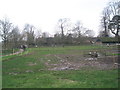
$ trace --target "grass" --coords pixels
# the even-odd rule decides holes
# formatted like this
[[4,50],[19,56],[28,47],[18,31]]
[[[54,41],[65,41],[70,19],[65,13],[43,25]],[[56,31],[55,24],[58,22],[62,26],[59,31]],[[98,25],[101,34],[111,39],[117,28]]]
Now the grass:
[[99,71],[93,70],[89,71],[85,70],[83,71],[77,70],[79,71],[74,71],[70,70],[72,71],[43,71],[31,73],[23,73],[16,75],[5,75],[3,78],[3,87],[13,88],[17,87],[18,88],[26,88],[24,87],[31,88],[114,88],[118,87],[117,74],[117,70],[103,71]]
[[13,51],[16,52],[20,49],[13,49],[15,50],[11,49],[7,49],[9,50],[2,50],[2,55],[7,55],[13,53]]
[[31,50],[32,49],[29,49],[21,53],[14,55],[2,56],[2,61],[5,60],[11,59],[15,57],[21,56],[27,54],[29,52],[30,54]]
[[[112,69],[114,70],[97,70],[93,69],[87,70],[89,69],[75,70],[71,70],[57,71],[53,71],[47,70],[47,68],[45,64],[44,63],[49,59],[51,59],[53,63],[54,61],[57,62],[57,60],[51,56],[51,57],[48,58],[47,55],[66,54],[71,54],[75,53],[77,54],[81,54],[81,50],[85,52],[87,50],[98,50],[105,49],[105,47],[99,46],[65,46],[64,48],[62,47],[47,47],[33,48],[29,49],[25,52],[22,54],[11,56],[9,56],[3,57],[2,64],[3,64],[2,69],[3,67],[3,80],[2,78],[3,84],[2,82],[3,88],[117,88],[118,86],[118,70]],[[108,48],[107,46],[106,48]]]

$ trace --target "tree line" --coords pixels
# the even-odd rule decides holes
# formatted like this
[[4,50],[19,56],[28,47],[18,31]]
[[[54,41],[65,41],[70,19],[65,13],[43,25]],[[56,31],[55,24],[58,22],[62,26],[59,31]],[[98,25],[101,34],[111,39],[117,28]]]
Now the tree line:
[[[18,26],[13,25],[13,23],[12,23],[6,18],[2,19],[4,20],[0,20],[0,35],[2,39],[3,44],[3,48],[17,48],[21,46],[19,45],[25,44],[29,46],[29,47],[38,46],[47,46],[64,45],[71,45],[76,44],[76,45],[80,44],[89,43],[86,38],[91,39],[87,37],[92,37],[91,34],[92,34],[93,36],[94,32],[95,31],[91,30],[84,28],[80,22],[78,22],[74,24],[70,21],[71,20],[67,18],[59,19],[57,25],[57,30],[58,30],[56,34],[54,34],[51,38],[48,32],[41,32],[38,30],[37,30],[35,26],[30,24],[25,24],[23,30],[20,30]],[[38,31],[36,35],[35,31]]]
[[[23,29],[22,30],[17,26],[16,26],[12,23],[6,18],[0,20],[0,35],[2,39],[3,48],[5,49],[12,48],[18,48],[23,44],[28,45],[28,47],[43,46],[50,46],[63,45],[61,46],[68,45],[75,45],[88,44],[92,44],[92,41],[95,34],[93,30],[88,29],[84,27],[83,26],[81,22],[79,21],[75,23],[71,22],[72,21],[68,18],[65,18],[59,19],[56,26],[57,32],[52,36],[50,36],[48,32],[41,32],[33,25],[29,24],[25,24]],[[108,5],[104,8],[101,19],[101,28],[99,34],[96,38],[99,37],[109,37],[113,34],[115,37],[119,37],[120,35],[120,1],[115,1],[115,0],[113,1],[108,3]],[[38,31],[36,35],[35,31]]]

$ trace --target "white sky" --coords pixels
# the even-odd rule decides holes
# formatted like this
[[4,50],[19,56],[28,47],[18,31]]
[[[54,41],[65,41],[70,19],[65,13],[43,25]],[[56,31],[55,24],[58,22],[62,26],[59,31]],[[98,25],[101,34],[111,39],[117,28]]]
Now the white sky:
[[74,22],[78,21],[79,20],[82,22],[84,27],[91,29],[97,32],[99,28],[99,25],[101,13],[104,7],[105,7],[109,0],[0,0],[0,19],[3,19],[3,17],[7,17],[13,24],[17,25],[21,28],[23,28],[24,24],[29,23],[29,24],[33,24],[36,27],[42,30],[42,32],[48,32],[52,34],[53,33],[55,33],[55,27],[57,23],[57,21],[61,18],[69,18]]

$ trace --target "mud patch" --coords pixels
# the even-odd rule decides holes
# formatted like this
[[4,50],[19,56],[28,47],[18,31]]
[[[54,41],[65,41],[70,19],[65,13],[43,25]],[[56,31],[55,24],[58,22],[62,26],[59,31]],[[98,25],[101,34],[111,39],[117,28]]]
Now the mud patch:
[[117,56],[113,56],[115,57],[111,56],[111,57],[109,56],[104,57],[96,58],[85,57],[80,55],[54,55],[54,58],[55,56],[58,60],[59,61],[55,63],[51,63],[51,60],[46,61],[45,64],[47,66],[48,70],[53,70],[57,71],[62,70],[79,70],[85,68],[89,69],[87,68],[98,69],[102,70],[113,69],[118,68],[118,66],[114,63],[117,63],[117,58],[118,60]]

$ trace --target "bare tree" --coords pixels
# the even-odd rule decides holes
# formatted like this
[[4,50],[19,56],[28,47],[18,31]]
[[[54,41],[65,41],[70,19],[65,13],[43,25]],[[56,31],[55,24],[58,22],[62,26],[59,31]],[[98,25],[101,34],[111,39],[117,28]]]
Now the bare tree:
[[108,27],[108,20],[106,15],[105,13],[101,20],[101,26],[104,30],[103,29],[104,34],[103,35],[104,37],[108,37],[109,35],[107,25]]
[[12,29],[13,28],[12,23],[11,24],[7,18],[3,19],[5,20],[0,20],[0,36],[1,36],[4,43],[4,47],[7,48],[8,40],[9,42],[10,33]]
[[37,29],[35,33],[35,42],[36,46],[40,46],[41,42],[40,40],[42,36],[42,33],[40,29]]
[[79,21],[77,21],[74,28],[72,30],[75,35],[76,32],[77,37],[80,38],[81,36],[81,32],[83,28],[82,23]]
[[35,37],[34,33],[35,27],[33,25],[27,24],[26,24],[24,28],[24,29],[26,33],[27,44],[30,46],[32,45],[32,46],[36,43],[34,41]]
[[59,19],[58,21],[58,25],[61,31],[61,36],[63,40],[65,34],[63,33],[68,29],[69,25],[68,22],[71,20],[67,18],[62,18],[64,19]]
[[109,2],[109,8],[111,16],[118,15],[120,14],[120,1],[116,0],[115,0],[111,2]]
[[20,42],[21,44],[20,39],[21,38],[20,35],[21,37],[19,30],[20,29],[16,26],[17,27],[14,27],[10,33],[10,39],[9,37],[11,44],[12,42],[12,48],[17,48],[19,45]]
[[59,19],[58,22],[58,26],[61,32],[61,40],[60,40],[62,45],[64,46],[65,38],[65,32],[66,34],[68,30],[69,31],[71,27],[70,26],[70,19],[68,18],[61,18],[63,19]]
[[120,1],[115,0],[113,1],[108,3],[108,6],[105,8],[104,9],[102,14],[103,14],[101,21],[102,28],[104,28],[104,32],[105,34],[103,35],[108,36],[109,36],[109,33],[110,31],[114,34],[112,30],[110,29],[108,29],[109,24],[112,18],[116,15],[120,15]]

